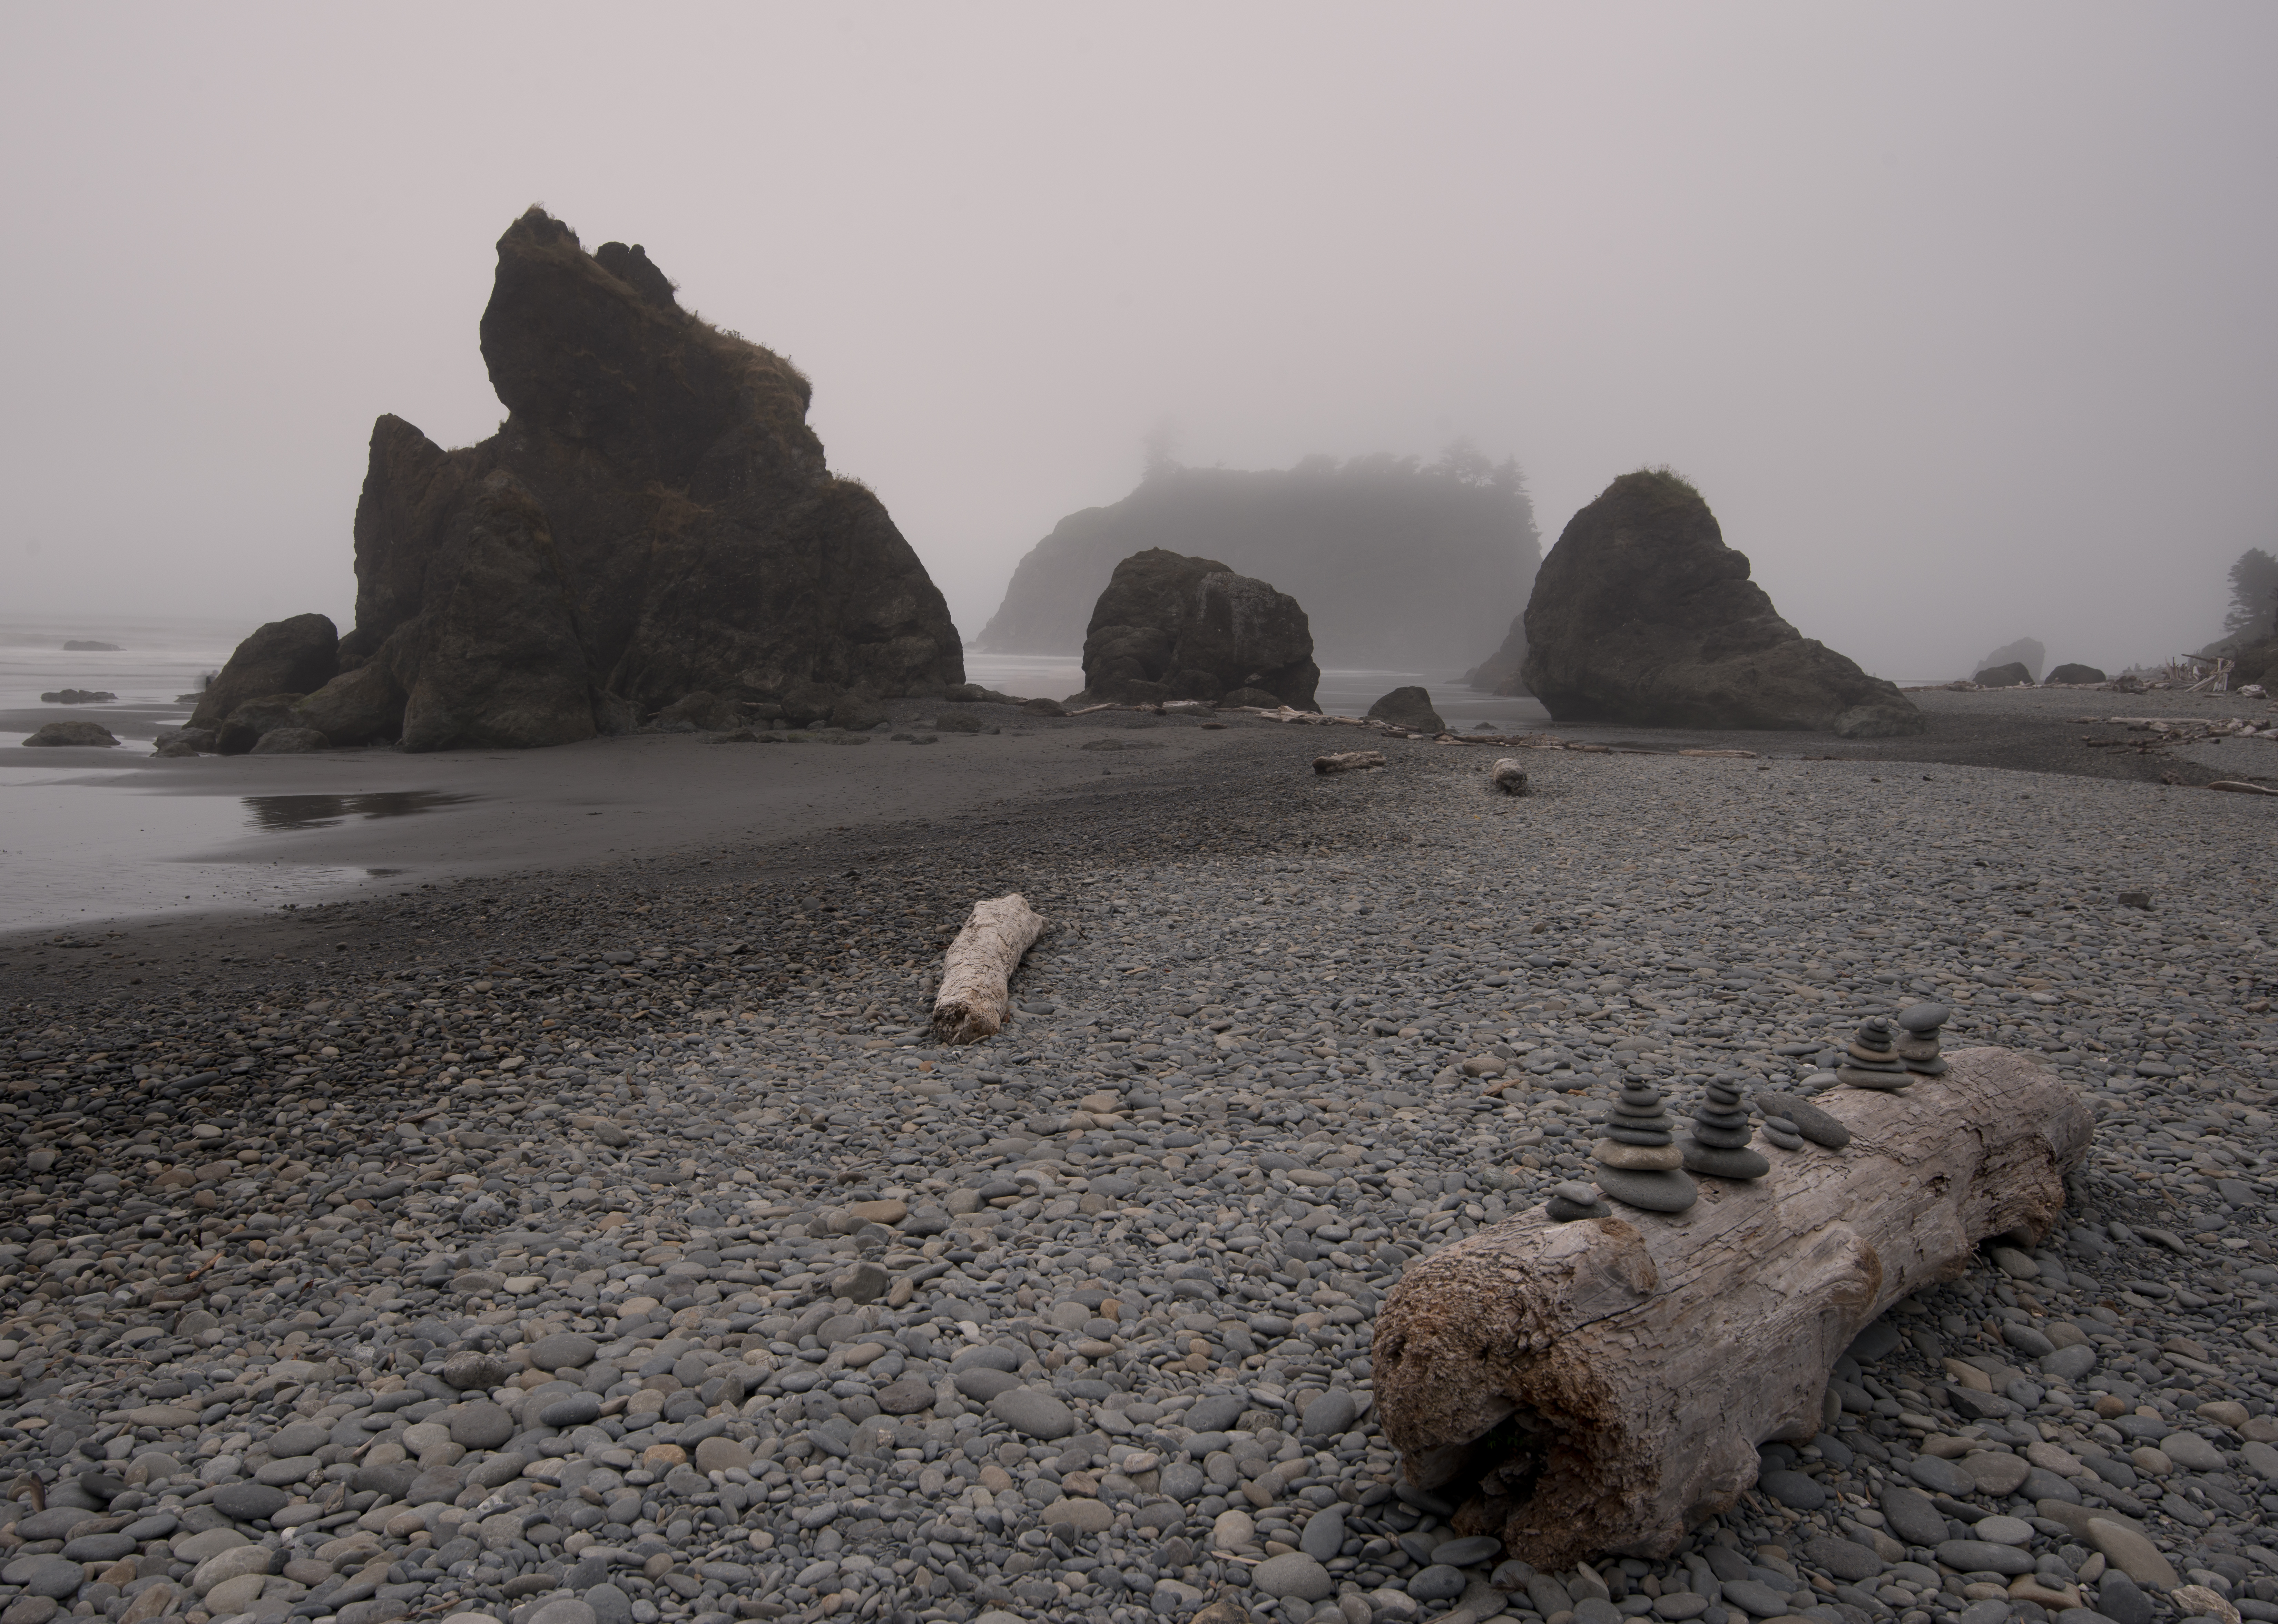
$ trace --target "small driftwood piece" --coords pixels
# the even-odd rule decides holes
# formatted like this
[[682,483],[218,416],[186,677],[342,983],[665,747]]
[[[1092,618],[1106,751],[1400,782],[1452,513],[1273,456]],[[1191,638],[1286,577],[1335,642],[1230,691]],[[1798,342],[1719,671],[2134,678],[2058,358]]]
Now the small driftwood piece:
[[1530,793],[1529,778],[1525,770],[1517,760],[1506,757],[1496,760],[1490,770],[1490,781],[1494,788],[1507,795],[1524,796]]
[[1386,763],[1386,758],[1380,751],[1350,751],[1326,755],[1317,757],[1311,764],[1317,774],[1324,776],[1350,771],[1382,769]]
[[1859,1331],[1900,1298],[1963,1272],[1978,1241],[2014,1230],[2045,1235],[2064,1203],[2064,1174],[2085,1156],[2094,1123],[2079,1094],[2037,1061],[2002,1048],[1950,1053],[1947,1075],[1891,1093],[1836,1088],[1815,1099],[1854,1134],[1846,1150],[1770,1151],[1772,1173],[1750,1184],[1702,1177],[1701,1201],[1675,1219],[1616,1207],[1618,1216],[1554,1224],[1539,1206],[1412,1264],[1378,1317],[1373,1352],[1379,1414],[1412,1483],[1456,1504],[1456,1531],[1499,1536],[1508,1552],[1549,1572],[1601,1552],[1664,1558],[1698,1521],[1729,1506],[1755,1481],[1761,1442],[1807,1440],[1819,1429],[1831,1367]]
[[2205,787],[2215,791],[2268,795],[2278,794],[2278,789],[2244,781],[2213,781]]
[[1024,955],[1042,934],[1048,922],[1031,909],[1020,893],[980,901],[945,953],[943,978],[932,1015],[933,1030],[944,1044],[975,1044],[998,1034],[1011,1017],[1009,980]]

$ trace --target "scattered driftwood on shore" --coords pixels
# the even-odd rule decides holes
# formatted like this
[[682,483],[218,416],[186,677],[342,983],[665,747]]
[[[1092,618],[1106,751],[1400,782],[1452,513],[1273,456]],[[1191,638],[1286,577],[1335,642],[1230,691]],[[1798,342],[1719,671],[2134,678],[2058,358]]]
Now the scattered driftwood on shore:
[[979,902],[945,953],[943,978],[932,1015],[932,1029],[944,1043],[962,1045],[978,1042],[998,1034],[1011,1016],[1009,980],[1022,958],[1042,934],[1048,922],[1031,909],[1019,892]]
[[1490,770],[1490,781],[1494,787],[1506,795],[1523,796],[1529,793],[1529,776],[1516,760],[1508,757],[1498,759]]
[[2037,1060],[2002,1048],[1951,1053],[1947,1074],[1893,1093],[1835,1089],[1815,1099],[1854,1134],[1844,1151],[1772,1152],[1773,1172],[1749,1184],[1703,1177],[1701,1201],[1675,1219],[1617,1208],[1621,1216],[1554,1224],[1539,1206],[1410,1265],[1379,1314],[1374,1340],[1375,1386],[1386,1436],[1403,1453],[1407,1481],[1457,1505],[1456,1532],[1499,1536],[1510,1554],[1553,1571],[1599,1552],[1665,1558],[1693,1524],[1731,1505],[1755,1480],[1762,1442],[1807,1439],[1821,1428],[1831,1367],[1859,1331],[1900,1298],[1962,1273],[1977,1242],[2014,1230],[2036,1238],[2047,1233],[2064,1202],[2064,1175],[2085,1156],[2094,1121],[2077,1092]]
[[1386,764],[1386,758],[1380,751],[1349,751],[1320,755],[1312,762],[1312,768],[1317,774],[1325,776],[1358,770],[1381,770]]
[[2210,782],[2205,787],[2216,791],[2268,795],[2278,794],[2278,790],[2258,784],[2241,781],[2224,780]]

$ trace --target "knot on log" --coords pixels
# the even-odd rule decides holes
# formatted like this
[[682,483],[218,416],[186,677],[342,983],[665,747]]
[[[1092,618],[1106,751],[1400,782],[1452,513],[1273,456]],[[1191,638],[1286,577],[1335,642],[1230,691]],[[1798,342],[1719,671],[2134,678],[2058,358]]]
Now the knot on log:
[[1860,1330],[1900,1297],[1962,1272],[1976,1243],[2014,1229],[2045,1235],[2064,1203],[2064,1176],[2084,1158],[2094,1123],[2078,1093],[2033,1058],[1984,1047],[1949,1054],[1948,1074],[1894,1093],[1839,1088],[1816,1101],[1853,1135],[1844,1149],[1770,1150],[1773,1172],[1747,1184],[1703,1177],[1701,1201],[1684,1214],[1551,1222],[1539,1206],[1416,1262],[1393,1291],[1378,1319],[1373,1352],[1381,1420],[1411,1482],[1456,1504],[1458,1533],[1497,1535],[1511,1554],[1551,1571],[1602,1552],[1664,1558],[1700,1520],[1726,1508],[1755,1481],[1759,1444],[1816,1433],[1832,1365]]

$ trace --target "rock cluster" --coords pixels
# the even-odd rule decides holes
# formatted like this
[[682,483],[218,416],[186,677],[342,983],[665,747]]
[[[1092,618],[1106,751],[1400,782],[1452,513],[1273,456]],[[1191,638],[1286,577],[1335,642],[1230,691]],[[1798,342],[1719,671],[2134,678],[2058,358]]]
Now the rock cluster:
[[1083,647],[1084,692],[1066,701],[1070,706],[1106,701],[1139,702],[1182,700],[1314,710],[1319,676],[1307,615],[1296,601],[1263,581],[1235,574],[1213,560],[1150,548],[1120,561],[1095,607]]
[[1747,557],[1725,545],[1714,515],[1693,486],[1667,471],[1624,474],[1574,517],[1537,573],[1525,617],[1525,684],[1559,722],[1606,722],[1678,727],[1814,730],[1857,739],[1918,733],[1926,726],[1921,714],[1892,683],[1868,676],[1852,661],[1800,633],[1779,617],[1764,591],[1750,580]]
[[446,452],[400,417],[378,419],[355,519],[356,627],[333,649],[330,623],[312,615],[264,628],[240,649],[197,708],[195,725],[221,727],[249,699],[293,694],[295,723],[340,746],[398,739],[408,750],[547,746],[631,730],[647,716],[697,692],[773,704],[806,687],[882,697],[938,694],[963,678],[961,646],[938,589],[868,487],[831,474],[806,417],[808,382],[784,359],[682,310],[671,285],[639,247],[608,242],[589,256],[567,226],[532,208],[500,238],[494,291],[481,320],[482,356],[508,417],[497,434],[472,448]]
[[2034,686],[2034,678],[2030,670],[2022,663],[2012,663],[1979,670],[1970,680],[1976,686],[1983,688],[1993,688]]

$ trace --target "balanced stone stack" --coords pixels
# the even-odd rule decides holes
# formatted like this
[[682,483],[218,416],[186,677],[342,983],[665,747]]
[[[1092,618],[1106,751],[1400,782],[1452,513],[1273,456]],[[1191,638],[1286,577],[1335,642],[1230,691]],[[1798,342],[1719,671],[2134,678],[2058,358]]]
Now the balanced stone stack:
[[1787,1118],[1768,1114],[1763,1123],[1764,1137],[1769,1143],[1785,1151],[1796,1152],[1802,1150],[1804,1143],[1795,1122]]
[[1889,1092],[1905,1089],[1915,1077],[1897,1052],[1894,1041],[1896,1029],[1889,1019],[1877,1016],[1864,1022],[1846,1050],[1837,1073],[1839,1083],[1849,1086]]
[[1611,1210],[1597,1188],[1586,1182],[1570,1179],[1555,1186],[1545,1204],[1547,1214],[1552,1222],[1562,1222],[1611,1216]]
[[1612,1199],[1642,1210],[1672,1214],[1687,1210],[1698,1199],[1698,1190],[1682,1170],[1686,1156],[1675,1144],[1672,1121],[1663,1107],[1661,1092],[1647,1083],[1634,1078],[1625,1084],[1608,1122],[1608,1136],[1594,1145],[1592,1157],[1599,1165],[1596,1184]]
[[1694,1113],[1694,1127],[1682,1152],[1684,1168],[1689,1172],[1734,1180],[1754,1180],[1770,1171],[1769,1161],[1748,1146],[1751,1138],[1750,1115],[1737,1083],[1721,1076],[1707,1083],[1702,1104]]
[[1899,1015],[1898,1023],[1906,1035],[1897,1040],[1894,1051],[1909,1073],[1933,1077],[1944,1075],[1948,1066],[1940,1054],[1940,1029],[1951,1013],[1948,1007],[1933,1001],[1910,1007]]

